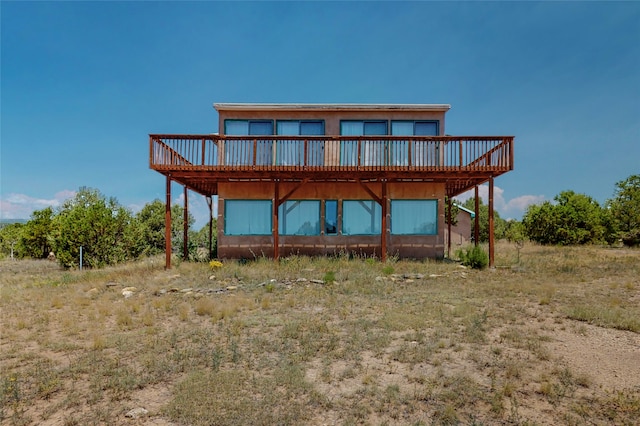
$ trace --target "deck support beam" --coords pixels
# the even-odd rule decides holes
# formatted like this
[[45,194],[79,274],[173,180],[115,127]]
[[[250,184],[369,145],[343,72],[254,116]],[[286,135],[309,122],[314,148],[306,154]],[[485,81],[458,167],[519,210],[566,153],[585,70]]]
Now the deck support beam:
[[183,220],[183,260],[187,260],[189,256],[188,249],[188,231],[189,227],[188,214],[188,190],[187,186],[184,186],[184,197]]
[[382,220],[381,227],[382,225],[381,234],[381,259],[384,263],[387,259],[387,248],[388,222],[387,218],[388,214],[387,184],[385,179],[382,182],[382,189],[381,206]]
[[170,175],[167,175],[166,180],[166,193],[165,216],[165,269],[171,269],[171,179]]
[[488,216],[489,252],[489,267],[494,267],[494,248],[495,244],[494,233],[494,179],[492,175],[489,180],[489,203]]
[[213,248],[212,244],[213,228],[213,213],[212,196],[206,196],[206,200],[209,210],[209,219],[208,240],[209,256],[209,260],[213,259]]
[[274,246],[273,257],[275,261],[279,260],[279,234],[278,230],[279,226],[278,220],[280,200],[279,199],[279,181],[276,180],[275,183],[274,195],[273,210],[273,230],[272,230]]
[[447,258],[450,259],[451,257],[451,239],[452,233],[451,235],[452,229],[452,201],[450,196],[447,196]]
[[475,211],[474,224],[474,245],[478,246],[479,242],[479,230],[480,226],[479,217],[480,217],[479,210],[479,188],[477,184],[474,188],[474,202],[475,200],[474,207]]

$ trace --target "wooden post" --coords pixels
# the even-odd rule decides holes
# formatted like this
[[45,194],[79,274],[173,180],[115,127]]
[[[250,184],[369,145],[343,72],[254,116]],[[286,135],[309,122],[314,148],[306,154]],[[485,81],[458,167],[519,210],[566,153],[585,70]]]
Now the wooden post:
[[381,260],[384,262],[387,258],[387,231],[388,223],[387,218],[388,210],[387,203],[388,205],[387,194],[387,185],[386,180],[382,182],[382,200],[381,207],[382,211],[381,236]]
[[183,220],[183,260],[187,260],[189,255],[188,250],[188,230],[189,226],[188,219],[188,190],[186,186],[184,186],[184,197]]
[[208,205],[209,211],[209,220],[208,239],[209,255],[209,259],[210,261],[213,257],[212,236],[213,222],[213,218],[212,197],[207,195],[206,200]]
[[451,243],[452,221],[452,204],[451,197],[447,196],[447,210],[448,208],[447,215],[447,230],[448,234],[447,243],[447,258],[451,259]]
[[489,204],[488,215],[489,227],[488,231],[489,235],[489,267],[494,267],[494,247],[495,243],[494,238],[494,179],[492,175],[489,180]]
[[278,221],[279,207],[279,181],[276,181],[275,184],[274,196],[273,207],[273,230],[274,252],[273,256],[275,260],[279,260],[279,231],[278,227],[279,227]]
[[474,206],[475,210],[474,225],[474,244],[477,246],[479,243],[479,229],[480,225],[479,218],[479,189],[477,185],[476,185],[474,189],[475,204]]
[[171,269],[171,180],[170,176],[167,176],[166,181],[166,194],[165,217],[165,269]]

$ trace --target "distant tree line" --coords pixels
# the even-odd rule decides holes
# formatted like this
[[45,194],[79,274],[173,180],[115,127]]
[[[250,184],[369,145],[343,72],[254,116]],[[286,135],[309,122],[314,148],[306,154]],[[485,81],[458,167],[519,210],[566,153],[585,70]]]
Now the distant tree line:
[[[613,198],[609,200],[602,206],[590,196],[569,190],[563,191],[554,197],[554,202],[546,201],[540,204],[529,205],[521,221],[503,219],[494,211],[494,234],[496,239],[506,239],[512,241],[527,240],[546,245],[609,244],[620,242],[628,246],[640,246],[640,175],[633,175],[623,181],[617,182]],[[480,242],[488,241],[488,207],[479,200]],[[475,198],[470,198],[462,206],[474,211]]]
[[[147,204],[136,214],[119,204],[115,198],[107,198],[97,190],[89,188],[81,188],[74,197],[66,201],[59,209],[49,207],[34,212],[27,223],[15,223],[3,226],[0,230],[0,255],[9,256],[12,250],[15,258],[47,258],[52,251],[58,262],[66,268],[79,266],[81,246],[82,250],[83,265],[89,267],[101,267],[156,254],[163,253],[165,249],[165,205],[159,199]],[[195,220],[189,213],[188,249],[190,258],[203,260],[202,252],[208,253],[208,224],[196,233],[190,229]],[[183,207],[176,205],[171,206],[172,219],[171,228],[172,247],[182,254],[184,213]],[[213,235],[215,245],[215,228]]]
[[[67,200],[59,209],[47,208],[35,211],[27,223],[14,223],[0,227],[0,256],[8,256],[12,251],[15,257],[46,258],[52,251],[63,267],[76,267],[79,263],[81,246],[83,250],[83,266],[100,267],[161,253],[165,251],[165,205],[159,199],[147,204],[136,214],[118,204],[116,198],[107,198],[96,189],[80,188],[74,198]],[[633,175],[616,184],[615,195],[602,206],[590,196],[567,190],[555,196],[553,202],[548,201],[528,207],[521,221],[503,219],[494,211],[494,238],[515,241],[529,240],[541,244],[563,245],[612,243],[621,242],[629,246],[640,246],[640,175]],[[188,251],[190,259],[208,260],[200,254],[208,249],[208,224],[197,232],[190,229],[195,219],[189,214]],[[178,204],[171,206],[172,218],[172,247],[182,255],[184,211]],[[488,241],[488,207],[479,199],[480,242]],[[471,197],[462,206],[474,211],[476,201]],[[457,211],[452,209],[452,219]],[[214,228],[214,248],[216,232]]]

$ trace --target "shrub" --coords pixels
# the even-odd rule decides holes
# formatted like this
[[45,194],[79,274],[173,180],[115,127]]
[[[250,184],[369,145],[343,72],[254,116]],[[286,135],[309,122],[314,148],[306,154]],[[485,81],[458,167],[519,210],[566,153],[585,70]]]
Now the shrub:
[[475,245],[470,248],[465,249],[461,249],[456,253],[463,265],[470,267],[474,269],[483,269],[487,267],[489,261],[487,253],[478,245]]

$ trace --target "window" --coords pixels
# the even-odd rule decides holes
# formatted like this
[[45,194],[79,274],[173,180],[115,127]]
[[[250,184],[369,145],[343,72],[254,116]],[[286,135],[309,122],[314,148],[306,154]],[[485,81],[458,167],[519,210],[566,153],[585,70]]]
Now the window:
[[391,234],[398,235],[437,235],[438,209],[438,204],[437,200],[391,200]]
[[[343,120],[340,124],[340,129],[341,135],[352,136],[364,136],[387,135],[387,121],[365,121]],[[367,166],[384,164],[385,141],[381,140],[373,140],[369,141],[363,140],[360,145],[360,165],[365,165]],[[341,156],[340,160],[341,165],[358,166],[358,151],[357,153],[358,141],[342,141],[341,146]]]
[[[247,135],[258,136],[273,135],[273,121],[269,120],[233,120],[229,119],[225,121],[225,135],[236,136],[243,136]],[[253,151],[254,139],[249,140],[227,140],[225,150],[225,160],[227,165],[250,165],[254,164]],[[255,140],[256,146],[256,152],[255,165],[270,165],[273,161],[272,140],[260,140]]]
[[[439,134],[438,121],[391,121],[391,134],[395,136],[436,136]],[[412,147],[412,160],[411,164],[415,166],[434,166],[439,164],[439,142],[433,141],[414,141]],[[394,145],[390,147],[390,158],[391,164],[398,165],[408,165],[408,142],[404,141],[393,141]]]
[[337,235],[338,231],[338,204],[337,200],[325,200],[325,235]]
[[225,235],[271,235],[272,231],[272,217],[273,213],[271,200],[225,200],[224,222],[224,227]]
[[[300,121],[288,120],[286,121],[278,121],[276,127],[278,135],[290,135],[294,136],[303,135],[307,135],[311,136],[318,135],[324,135],[324,121]],[[276,157],[276,164],[281,165],[304,165],[304,141],[283,141],[278,142]],[[324,141],[308,141],[306,165],[324,165]]]
[[284,235],[320,235],[320,201],[316,200],[293,201],[289,200],[281,204],[279,208],[279,234]]
[[377,202],[370,200],[345,200],[343,203],[343,219],[342,230],[344,235],[375,235],[381,233],[381,207]]

